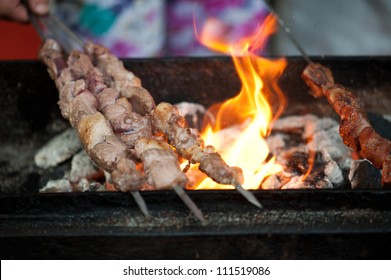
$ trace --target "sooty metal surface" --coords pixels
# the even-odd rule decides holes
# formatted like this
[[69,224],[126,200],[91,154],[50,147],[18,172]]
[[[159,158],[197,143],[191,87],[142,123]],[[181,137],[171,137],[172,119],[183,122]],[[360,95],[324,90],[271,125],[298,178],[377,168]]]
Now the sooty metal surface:
[[[44,172],[34,165],[33,157],[37,149],[68,125],[60,116],[57,104],[58,94],[44,67],[38,62],[0,62],[0,246],[0,257],[5,258],[52,258],[101,259],[114,258],[143,259],[186,258],[212,259],[257,258],[280,259],[315,258],[390,258],[391,246],[391,192],[387,190],[349,190],[255,191],[255,195],[266,207],[261,211],[245,201],[238,193],[231,191],[194,191],[188,192],[207,217],[207,224],[201,225],[190,213],[173,192],[148,192],[142,193],[154,217],[148,220],[141,214],[130,195],[117,193],[38,194],[39,181],[46,176],[55,176],[54,172],[63,173],[61,166]],[[157,102],[166,101],[173,103],[186,100],[203,104],[207,106],[235,95],[241,87],[230,58],[179,59],[131,60],[125,61],[126,66],[142,79],[143,84],[152,94]],[[369,111],[375,114],[390,114],[391,102],[391,60],[387,58],[325,58],[319,60],[332,69],[337,82],[353,89],[359,94]],[[289,103],[286,114],[312,113],[323,116],[335,116],[326,100],[312,98],[299,76],[306,63],[298,58],[289,58],[287,67],[280,80],[280,85],[288,97]]]
[[150,208],[153,218],[147,219],[140,213],[130,195],[119,193],[96,193],[28,195],[9,195],[1,196],[1,216],[0,241],[2,258],[103,258],[132,258],[141,259],[172,258],[176,259],[187,258],[213,259],[256,258],[288,259],[303,258],[389,258],[391,223],[391,193],[387,191],[357,191],[347,192],[334,190],[317,192],[299,191],[261,191],[254,193],[266,208],[261,210],[248,203],[237,193],[230,191],[222,192],[210,191],[190,192],[190,196],[206,215],[207,221],[203,226],[193,217],[173,192],[148,192],[143,195]]

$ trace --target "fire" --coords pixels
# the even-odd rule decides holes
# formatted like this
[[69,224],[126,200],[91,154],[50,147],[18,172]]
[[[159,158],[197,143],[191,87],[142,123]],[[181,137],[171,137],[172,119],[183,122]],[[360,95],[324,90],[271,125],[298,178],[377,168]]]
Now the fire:
[[[269,148],[264,138],[268,134],[272,123],[284,109],[286,100],[275,82],[284,69],[286,64],[285,59],[268,60],[255,54],[259,49],[264,47],[269,36],[276,31],[276,19],[270,14],[251,36],[243,38],[232,44],[227,43],[227,29],[222,22],[215,19],[209,19],[205,24],[202,32],[198,37],[200,42],[211,49],[231,55],[236,69],[242,84],[242,89],[237,96],[209,110],[215,113],[215,122],[207,124],[201,133],[206,145],[213,145],[222,156],[228,165],[242,167],[244,178],[243,187],[247,189],[258,189],[264,179],[268,176],[282,171],[282,166],[276,163],[274,157],[269,158]],[[209,178],[203,178],[202,182],[196,182],[194,189],[229,189],[234,187],[217,184]]]

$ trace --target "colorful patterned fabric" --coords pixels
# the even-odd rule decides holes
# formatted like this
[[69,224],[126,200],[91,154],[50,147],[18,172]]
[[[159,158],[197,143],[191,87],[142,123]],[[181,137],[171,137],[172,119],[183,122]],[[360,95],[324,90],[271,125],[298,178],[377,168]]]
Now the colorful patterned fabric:
[[200,45],[197,40],[194,25],[194,20],[197,26],[210,17],[214,17],[224,22],[230,29],[232,36],[243,36],[254,31],[259,22],[263,20],[266,14],[266,10],[262,0],[134,0],[57,0],[52,7],[52,12],[83,38],[99,43],[107,47],[115,54],[120,57],[182,56],[209,55],[216,54]]
[[211,18],[215,18],[223,22],[225,29],[229,30],[231,42],[242,37],[253,33],[259,23],[263,21],[267,14],[267,11],[262,0],[211,0],[207,1],[187,0],[170,0],[167,9],[168,37],[168,42],[167,46],[170,54],[188,56],[200,56],[216,54],[201,45],[196,38],[194,29],[200,30],[206,19]]

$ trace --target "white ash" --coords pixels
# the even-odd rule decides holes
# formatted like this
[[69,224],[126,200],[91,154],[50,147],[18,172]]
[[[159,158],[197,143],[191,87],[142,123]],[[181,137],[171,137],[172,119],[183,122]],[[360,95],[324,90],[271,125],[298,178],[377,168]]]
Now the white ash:
[[184,116],[188,126],[192,128],[197,128],[195,129],[201,130],[203,123],[203,122],[206,118],[213,124],[215,121],[213,114],[212,114],[208,111],[206,109],[203,105],[195,103],[185,102],[181,102],[174,105],[178,108],[180,115]]
[[239,134],[244,130],[245,126],[246,125],[233,125],[231,126],[223,129],[215,133],[215,137],[219,139],[218,140],[217,142],[213,144],[216,149],[219,150],[225,149],[222,147],[228,147],[232,146],[237,139]]
[[383,118],[390,122],[391,122],[391,115],[383,115]]
[[84,150],[75,130],[72,128],[68,128],[54,137],[35,154],[35,161],[38,166],[45,169],[52,167],[55,167],[67,160],[71,159],[71,169],[64,174],[62,178],[50,180],[38,191],[43,192],[69,192],[100,191],[104,190],[104,186],[92,179],[98,179],[103,177],[103,171],[96,166]]
[[285,148],[286,145],[285,142],[288,137],[287,135],[279,133],[272,135],[267,138],[266,141],[268,145],[270,152],[271,152],[275,155],[276,155]]
[[293,132],[292,131],[304,130],[305,126],[309,124],[308,123],[316,121],[318,119],[315,115],[307,114],[308,115],[298,116],[289,116],[282,118],[279,119],[273,124],[272,129],[274,131]]
[[56,166],[61,163],[69,159],[78,151],[83,147],[74,129],[72,128],[68,128],[53,138],[37,152],[34,159],[37,166],[45,169]]
[[308,183],[309,182],[303,181],[303,176],[294,176],[296,177],[291,178],[291,180],[280,188],[284,190],[291,189],[312,189],[315,187]]
[[[269,146],[271,153],[276,156],[276,162],[286,167],[291,165],[291,168],[286,168],[285,174],[280,173],[276,176],[280,179],[280,186],[275,178],[266,179],[262,184],[262,188],[269,189],[274,189],[279,188],[283,189],[316,188],[326,189],[337,188],[346,183],[343,173],[349,171],[352,160],[351,155],[351,150],[345,146],[339,134],[339,125],[336,120],[329,118],[319,118],[314,115],[304,115],[302,116],[290,116],[281,118],[274,123],[272,133],[266,140]],[[303,175],[305,171],[305,165],[299,162],[305,160],[305,154],[307,158],[311,153],[316,153],[321,155],[317,163],[315,164],[310,176],[303,182]],[[292,172],[289,177],[286,173]],[[292,163],[295,164],[292,168]]]
[[284,166],[286,166],[288,162],[291,157],[291,155],[297,152],[308,153],[308,148],[304,142],[296,146],[291,147],[289,144],[291,140],[289,135],[281,133],[276,133],[266,138],[266,142],[268,145],[270,154],[274,155],[276,159],[276,162]]
[[324,178],[315,182],[315,188],[320,189],[334,189],[334,185],[333,184],[328,177],[324,177]]
[[337,163],[333,160],[328,152],[328,150],[324,149],[323,148],[322,153],[323,158],[327,163],[325,167],[324,172],[327,177],[334,186],[337,187],[341,186],[344,182],[344,178],[342,172],[342,171]]
[[[319,118],[314,115],[308,114],[310,115],[298,116],[289,116],[277,120],[273,126],[273,130],[282,131],[280,132],[290,133],[294,132],[299,133],[302,131],[301,137],[307,149],[320,152],[324,149],[327,149],[332,159],[338,162],[338,163],[343,170],[347,170],[350,168],[351,160],[351,150],[344,144],[339,132],[339,125],[336,120],[329,118]],[[278,137],[285,139],[283,135]],[[273,147],[270,148],[274,152]]]
[[95,192],[103,191],[107,191],[106,187],[102,184],[94,181],[90,181],[84,178],[80,180],[75,184],[72,186],[74,186],[73,191],[76,192],[86,192],[90,191]]
[[327,150],[329,156],[335,161],[336,161],[342,170],[349,170],[351,165],[352,160],[351,155],[351,150],[344,144],[342,139],[339,133],[339,125],[329,128],[328,130],[315,132],[312,138],[311,137],[310,145],[314,147],[315,151],[323,152],[323,150]]
[[44,193],[49,193],[72,192],[84,192],[91,191],[95,192],[100,191],[106,191],[106,189],[104,185],[100,183],[94,181],[90,181],[84,178],[79,181],[75,183],[72,183],[65,175],[65,177],[61,179],[51,180],[48,181],[45,186],[40,189],[39,192]]
[[91,179],[95,179],[100,178],[104,175],[101,169],[95,165],[88,155],[84,150],[81,150],[80,152],[73,156],[71,164],[70,176],[70,181],[74,183],[78,182],[79,181],[84,178]]
[[304,128],[303,139],[307,139],[313,137],[314,134],[321,131],[326,131],[333,128],[334,127],[339,127],[339,125],[337,121],[333,119],[329,118],[318,118],[312,115],[309,115],[309,121],[305,124]]
[[49,180],[45,186],[39,190],[40,192],[44,193],[48,193],[67,192],[72,192],[73,190],[71,182],[68,179],[64,178],[63,179],[51,180]]
[[281,181],[279,177],[275,174],[273,174],[265,179],[262,183],[261,188],[267,190],[273,190],[280,189],[281,187]]

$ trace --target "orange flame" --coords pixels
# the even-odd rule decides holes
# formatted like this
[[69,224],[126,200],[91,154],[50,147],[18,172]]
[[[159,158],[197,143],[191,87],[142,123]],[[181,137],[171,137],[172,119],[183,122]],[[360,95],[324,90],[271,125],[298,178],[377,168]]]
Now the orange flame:
[[[211,49],[232,55],[235,67],[242,83],[242,89],[237,96],[221,104],[215,116],[215,123],[210,123],[203,129],[202,136],[206,145],[213,145],[229,166],[238,166],[243,169],[244,181],[243,187],[247,189],[258,189],[262,181],[268,176],[282,171],[282,166],[275,163],[275,158],[267,159],[269,154],[269,148],[264,138],[269,131],[271,124],[282,112],[286,104],[286,100],[275,82],[286,66],[286,61],[282,59],[272,61],[258,56],[254,52],[264,47],[269,36],[276,31],[276,18],[269,15],[262,25],[258,26],[256,32],[247,38],[243,38],[233,44],[228,44],[226,34],[221,31],[228,30],[226,26],[216,19],[208,19],[199,37],[200,42]],[[204,178],[202,182],[195,185],[194,189],[202,189],[211,188],[230,189],[232,186],[220,185],[208,178]],[[273,102],[274,108],[268,103]],[[211,111],[217,109],[212,107]]]

